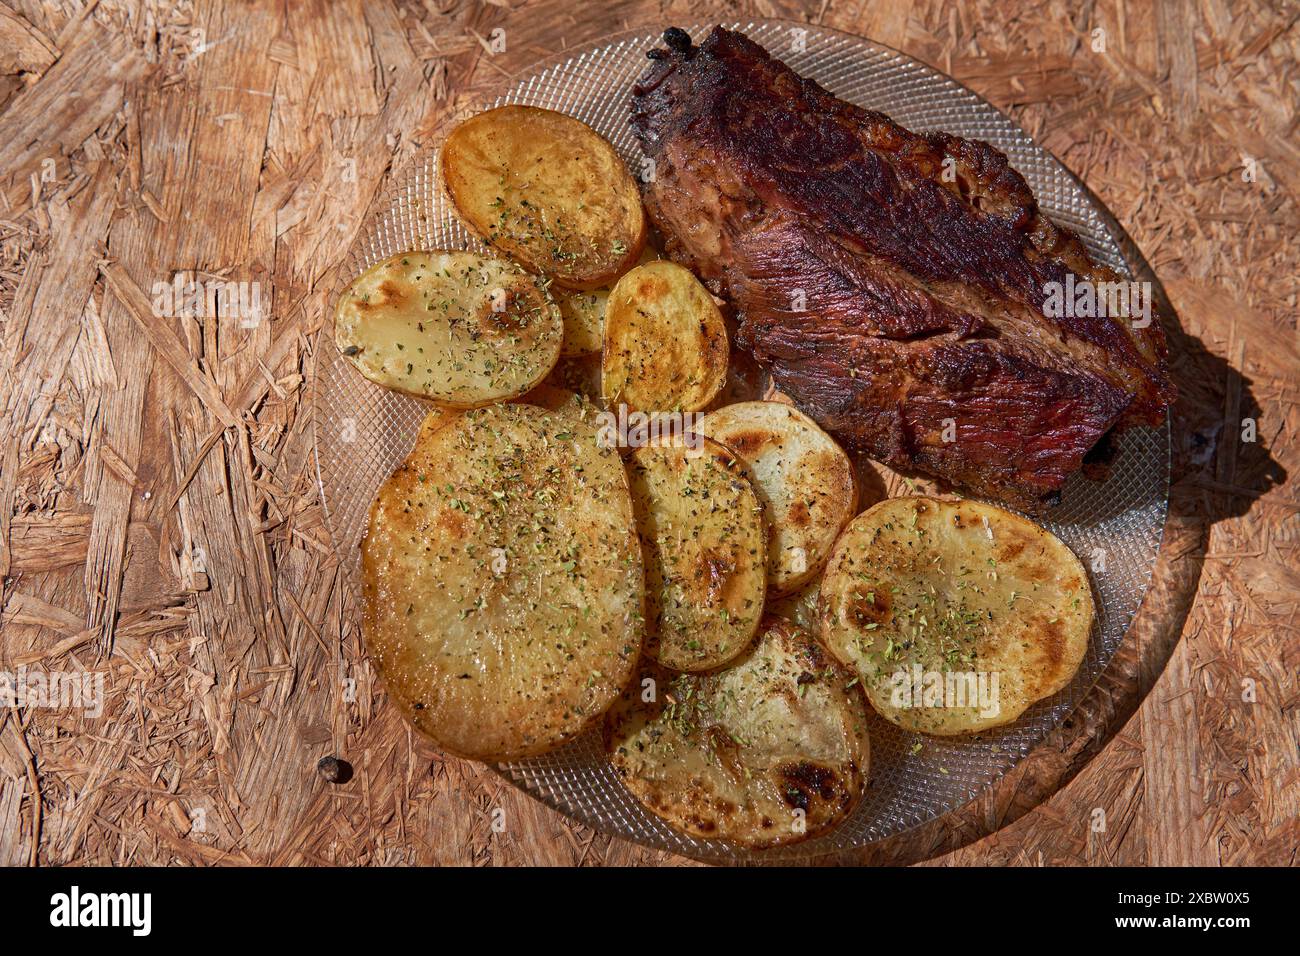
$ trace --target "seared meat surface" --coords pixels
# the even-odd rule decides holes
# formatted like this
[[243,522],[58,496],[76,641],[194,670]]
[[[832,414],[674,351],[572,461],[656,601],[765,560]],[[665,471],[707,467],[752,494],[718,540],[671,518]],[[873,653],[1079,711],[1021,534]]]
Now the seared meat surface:
[[847,104],[796,73],[739,33],[718,28],[698,47],[681,31],[672,29],[634,90],[632,125],[654,167],[644,190],[648,213],[668,241],[668,253],[717,286],[738,310],[739,345],[770,369],[775,385],[850,448],[902,470],[929,474],[1032,513],[1054,503],[1065,480],[1108,447],[1109,432],[1137,424],[1159,424],[1173,395],[1159,317],[1048,317],[1050,284],[1121,282],[1120,276],[1091,262],[1077,237],[1042,216],[1024,179],[988,144],[942,134],[915,135],[879,113]]

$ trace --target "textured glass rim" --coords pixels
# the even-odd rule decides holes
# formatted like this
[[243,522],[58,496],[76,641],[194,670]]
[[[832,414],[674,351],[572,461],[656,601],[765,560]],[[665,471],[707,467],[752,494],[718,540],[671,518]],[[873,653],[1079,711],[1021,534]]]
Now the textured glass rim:
[[[561,813],[597,830],[647,847],[718,862],[789,862],[840,853],[897,837],[971,804],[1046,742],[1091,694],[1145,603],[1162,546],[1167,523],[1171,457],[1170,424],[1168,415],[1160,430],[1165,448],[1158,535],[1154,546],[1139,572],[1140,596],[1119,626],[1119,637],[1112,651],[1099,651],[1101,665],[1086,686],[1074,689],[1074,701],[1029,749],[1003,766],[992,768],[980,784],[951,805],[917,816],[883,836],[845,845],[830,845],[827,839],[834,830],[804,842],[755,851],[716,840],[697,839],[684,834],[669,843],[624,830],[550,789],[518,779],[509,764],[491,767],[511,783]],[[906,67],[942,84],[955,100],[954,107],[976,105],[997,115],[1028,149],[1068,179],[1077,201],[1101,222],[1101,229],[1117,250],[1129,277],[1154,274],[1138,248],[1108,209],[1079,178],[1000,109],[947,74],[885,44],[836,29],[778,18],[752,18],[721,22],[723,26],[745,32],[783,27],[833,37],[857,46],[843,55],[885,51]],[[373,226],[397,201],[424,162],[435,161],[446,133],[463,118],[508,100],[526,83],[628,41],[643,39],[652,45],[667,25],[657,19],[532,63],[503,78],[490,91],[440,120],[428,142],[387,178],[366,210],[362,224],[340,264],[369,258],[360,249],[374,240]],[[312,408],[313,457],[325,528],[353,598],[360,597],[351,557],[340,543],[326,486],[319,439],[323,399],[318,372],[322,348],[333,348],[332,322],[326,320],[316,337],[312,368],[314,390]],[[342,269],[326,309],[330,309],[352,276],[352,270]],[[695,21],[683,26],[696,40],[717,21]],[[1100,590],[1090,575],[1095,595]]]

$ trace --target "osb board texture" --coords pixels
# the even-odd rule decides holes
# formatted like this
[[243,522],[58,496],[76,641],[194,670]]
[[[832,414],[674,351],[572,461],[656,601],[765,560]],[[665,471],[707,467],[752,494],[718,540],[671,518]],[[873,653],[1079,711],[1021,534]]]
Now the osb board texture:
[[[323,525],[310,465],[310,356],[338,267],[372,197],[445,115],[537,60],[630,26],[759,15],[822,23],[884,42],[951,73],[1014,117],[1107,203],[1150,259],[1180,319],[1170,343],[1179,385],[1171,514],[1154,586],[1118,657],[1086,704],[1045,746],[970,808],[881,845],[825,862],[963,864],[1295,864],[1300,836],[1299,511],[1292,475],[1300,461],[1298,299],[1297,6],[1253,0],[1076,3],[915,0],[577,3],[573,0],[162,4],[129,0],[5,0],[0,3],[0,596],[0,669],[94,670],[105,675],[104,714],[13,707],[0,714],[0,864],[689,864],[574,825],[475,764],[443,757],[407,730],[385,698],[365,654]],[[273,295],[270,319],[249,330],[234,320],[153,319],[146,291],[181,270],[263,284]],[[314,769],[327,753],[352,761],[353,780],[331,786]],[[508,49],[493,55],[486,40],[502,27]],[[1242,441],[1244,418],[1257,423],[1258,441]]]

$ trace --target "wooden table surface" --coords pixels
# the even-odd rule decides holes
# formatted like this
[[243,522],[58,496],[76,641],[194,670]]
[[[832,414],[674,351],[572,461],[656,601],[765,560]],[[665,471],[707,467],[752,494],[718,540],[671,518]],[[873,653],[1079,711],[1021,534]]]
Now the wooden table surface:
[[[1178,864],[1295,864],[1300,836],[1300,636],[1300,505],[1288,475],[1300,464],[1297,295],[1300,170],[1296,113],[1300,28],[1294,3],[1169,0],[1163,4],[901,0],[580,3],[574,0],[165,4],[138,0],[0,0],[0,653],[0,672],[93,671],[103,677],[102,709],[0,709],[0,864],[684,863],[570,823],[475,764],[442,757],[406,729],[376,685],[323,523],[310,462],[311,355],[342,257],[385,178],[420,148],[439,119],[538,59],[633,26],[769,15],[826,24],[887,43],[952,74],[1016,118],[1108,204],[1150,260],[1179,316],[1170,344],[1179,386],[1170,520],[1154,586],[1121,652],[1083,708],[1029,760],[967,810],[839,862]],[[153,317],[154,287],[178,274],[260,284],[272,301],[265,320]],[[314,769],[328,753],[351,761],[352,781],[331,786]]]

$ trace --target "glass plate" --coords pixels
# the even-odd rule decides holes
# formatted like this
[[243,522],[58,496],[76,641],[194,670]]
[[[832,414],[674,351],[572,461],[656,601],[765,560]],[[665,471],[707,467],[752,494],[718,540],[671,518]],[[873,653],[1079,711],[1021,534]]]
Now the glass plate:
[[[499,765],[499,773],[552,807],[597,829],[646,845],[706,860],[790,861],[867,844],[899,833],[965,805],[1033,750],[1081,702],[1111,659],[1145,594],[1160,546],[1167,509],[1170,441],[1168,426],[1125,431],[1113,475],[1102,484],[1075,477],[1045,524],[1090,565],[1099,610],[1088,653],[1075,679],[1065,690],[1033,707],[1012,725],[971,739],[922,738],[872,716],[870,785],[855,812],[835,830],[792,846],[754,852],[678,833],[640,807],[613,773],[594,732],[542,757]],[[1131,278],[1133,270],[1121,251],[1124,237],[1109,215],[1061,164],[1002,113],[951,78],[886,46],[828,29],[773,19],[729,22],[798,71],[847,101],[884,112],[913,131],[943,131],[987,141],[1004,152],[1029,183],[1045,214],[1078,234],[1093,258]],[[344,283],[383,257],[412,249],[483,248],[456,220],[436,173],[441,138],[462,117],[497,105],[522,104],[551,108],[579,118],[607,137],[633,170],[640,169],[641,153],[627,125],[631,85],[647,66],[645,52],[661,43],[661,31],[646,28],[549,61],[516,76],[499,96],[451,118],[375,202],[343,265]],[[328,526],[352,593],[358,594],[358,548],[370,502],[383,480],[407,455],[426,407],[420,402],[371,384],[337,353],[329,321],[317,340],[314,421],[316,467]],[[700,23],[683,26],[698,43],[714,24]]]

